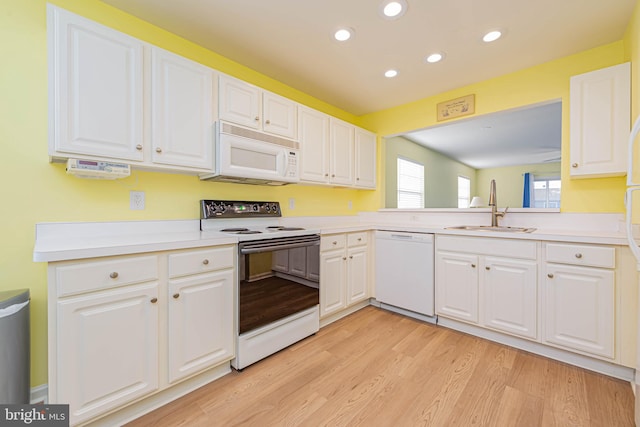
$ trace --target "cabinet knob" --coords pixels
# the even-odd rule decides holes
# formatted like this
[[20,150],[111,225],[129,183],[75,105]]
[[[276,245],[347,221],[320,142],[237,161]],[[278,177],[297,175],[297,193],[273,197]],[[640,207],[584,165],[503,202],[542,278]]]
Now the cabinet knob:
[[136,149],[139,151],[140,151],[144,148],[143,147],[141,144],[137,144],[139,145],[136,145]]
[[580,253],[576,253],[575,256],[577,259],[581,259],[582,258],[582,254]]
[[361,241],[362,241],[362,238],[359,238],[356,240]]
[[332,243],[333,245],[337,245],[337,241],[333,241]]
[[209,264],[209,260],[208,259],[205,259],[201,262],[205,265],[208,265]]
[[181,296],[180,295],[179,293],[175,293],[174,295],[173,293],[173,298],[176,299],[177,299]]
[[331,177],[335,177],[335,174],[332,174]]
[[150,302],[154,304],[157,303],[158,299],[155,297],[151,299]]
[[258,116],[257,115],[254,119],[256,122],[260,120]]
[[353,259],[353,256],[351,255],[350,254],[349,259]]
[[113,279],[119,278],[117,277],[119,276],[118,272],[112,272],[109,277]]
[[547,276],[548,278],[552,278],[555,276],[551,273],[548,273]]
[[359,181],[360,179],[361,178],[357,177],[356,180]]
[[327,173],[326,172],[324,176],[327,177],[330,175]]
[[485,267],[486,270],[490,270],[490,267],[488,266]]
[[154,150],[158,153],[161,153],[162,151],[163,150],[159,147],[158,147]]
[[473,268],[477,267],[476,266],[476,265],[472,263],[471,266]]
[[270,124],[270,120],[266,120],[265,124],[266,123],[268,126]]
[[345,260],[348,258],[344,257],[341,259]]
[[572,163],[571,167],[573,168],[577,168],[578,167],[578,163]]

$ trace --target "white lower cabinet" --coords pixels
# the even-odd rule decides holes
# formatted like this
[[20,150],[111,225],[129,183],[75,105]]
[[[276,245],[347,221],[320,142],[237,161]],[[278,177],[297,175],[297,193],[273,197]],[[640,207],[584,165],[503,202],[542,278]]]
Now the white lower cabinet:
[[436,236],[436,263],[435,267],[436,281],[436,311],[438,315],[523,337],[533,339],[537,339],[537,243],[532,241],[522,241],[507,239],[477,238],[450,236]]
[[537,312],[538,308],[537,301],[537,261],[490,257],[485,257],[482,271],[483,281],[483,324],[487,327],[532,339],[537,339]]
[[158,359],[159,355],[158,338],[159,315],[158,298],[158,281],[149,283],[134,285],[65,298],[57,301],[56,340],[57,355],[55,365],[50,365],[49,369],[54,371],[56,382],[49,384],[50,391],[55,393],[54,403],[65,403],[70,405],[70,422],[74,424],[90,419],[106,411],[117,408],[131,401],[158,390]]
[[320,248],[320,314],[321,318],[337,313],[356,303],[366,300],[370,296],[369,285],[369,267],[368,232],[351,233],[322,236]]
[[[555,261],[546,263],[546,275],[544,279],[545,303],[545,327],[544,342],[612,359],[615,357],[615,273],[613,269],[615,265],[615,249],[594,246],[547,244],[547,261]],[[590,265],[607,266],[610,268],[597,268]]]
[[70,407],[70,425],[91,421],[108,412],[118,410],[135,401],[171,387],[173,383],[229,361],[234,357],[234,317],[235,245],[226,245],[212,248],[88,259],[50,263],[48,267],[49,285],[49,403],[68,403]]

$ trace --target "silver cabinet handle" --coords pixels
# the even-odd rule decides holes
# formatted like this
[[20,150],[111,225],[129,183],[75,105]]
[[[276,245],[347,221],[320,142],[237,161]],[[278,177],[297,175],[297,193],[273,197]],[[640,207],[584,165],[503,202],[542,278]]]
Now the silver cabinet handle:
[[141,144],[137,144],[139,145],[136,145],[136,149],[139,151],[143,149],[143,146]]
[[578,167],[578,163],[574,163],[570,166],[573,168],[577,168]]
[[270,124],[270,120],[266,120],[265,124],[266,123],[268,126]]
[[354,259],[353,258],[352,254],[351,256],[349,256],[350,259]]
[[175,293],[174,295],[173,293],[173,298],[176,299],[177,299],[181,296],[180,295],[179,293]]
[[576,253],[575,256],[577,259],[581,259],[582,258],[582,254],[580,253]]
[[209,260],[208,259],[205,259],[201,262],[205,265],[208,265],[209,264]]
[[256,122],[260,120],[259,117],[260,116],[256,116],[254,119]]
[[330,175],[327,173],[326,172],[324,176],[327,177]]
[[554,278],[554,275],[552,273],[548,273],[547,276],[549,278]]
[[112,272],[109,277],[113,279],[119,278],[117,277],[119,276],[118,272]]
[[154,304],[157,303],[158,299],[155,297],[154,297],[149,301]]
[[162,151],[163,150],[159,147],[154,150],[158,153],[161,153]]

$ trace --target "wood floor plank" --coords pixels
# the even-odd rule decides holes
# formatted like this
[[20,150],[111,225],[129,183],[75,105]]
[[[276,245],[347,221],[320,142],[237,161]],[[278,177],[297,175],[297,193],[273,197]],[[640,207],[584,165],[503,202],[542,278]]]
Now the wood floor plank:
[[364,426],[368,427],[425,426],[516,426],[520,427],[579,426],[633,426],[633,394],[628,383],[445,328],[425,323],[373,307],[367,307],[320,330],[317,334],[239,372],[232,373],[130,423],[131,427],[150,426],[170,427],[177,426]]

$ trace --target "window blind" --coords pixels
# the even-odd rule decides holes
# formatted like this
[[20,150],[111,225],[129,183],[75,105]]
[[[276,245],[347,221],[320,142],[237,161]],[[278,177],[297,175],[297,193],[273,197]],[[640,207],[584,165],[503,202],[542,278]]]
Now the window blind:
[[397,194],[398,201],[397,208],[424,208],[424,165],[404,159],[397,158],[397,171],[398,176],[397,183],[398,183]]

